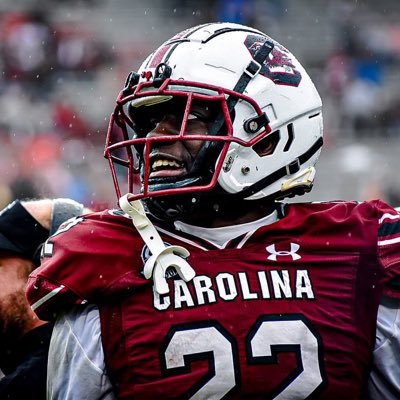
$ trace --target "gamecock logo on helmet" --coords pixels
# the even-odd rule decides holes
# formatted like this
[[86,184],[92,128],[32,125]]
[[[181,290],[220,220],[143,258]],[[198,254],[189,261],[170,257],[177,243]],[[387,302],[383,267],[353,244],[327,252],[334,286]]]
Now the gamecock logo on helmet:
[[[301,73],[297,70],[291,59],[292,56],[289,51],[282,46],[274,42],[274,48],[262,65],[260,72],[260,74],[272,80],[275,84],[293,86],[297,87],[302,79]],[[259,35],[248,35],[244,43],[253,58],[258,49],[263,45],[267,38]]]

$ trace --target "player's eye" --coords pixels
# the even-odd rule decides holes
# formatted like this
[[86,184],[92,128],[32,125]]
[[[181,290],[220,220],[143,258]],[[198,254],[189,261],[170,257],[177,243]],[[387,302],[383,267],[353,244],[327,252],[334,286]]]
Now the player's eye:
[[195,113],[191,113],[193,112],[189,113],[188,118],[188,120],[194,120],[201,119],[201,116]]

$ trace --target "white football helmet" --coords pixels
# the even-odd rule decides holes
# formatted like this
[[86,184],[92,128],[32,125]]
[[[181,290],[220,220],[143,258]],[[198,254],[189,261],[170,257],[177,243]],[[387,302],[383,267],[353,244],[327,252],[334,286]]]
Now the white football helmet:
[[[118,197],[125,193],[119,183],[122,169],[115,167],[115,163],[127,168],[126,179],[131,200],[143,198],[157,203],[161,210],[173,207],[165,198],[172,196],[176,205],[176,198],[189,199],[188,203],[193,204],[208,196],[252,201],[268,197],[273,200],[304,193],[311,189],[315,173],[314,166],[322,147],[322,106],[320,96],[305,69],[288,50],[265,34],[253,28],[231,23],[210,23],[184,30],[164,43],[144,61],[137,73],[131,73],[117,100],[117,105],[111,118],[104,155],[109,161]],[[185,175],[166,178],[151,178],[151,171],[155,161],[152,157],[152,151],[161,142],[203,140],[203,147],[197,155],[192,169]],[[213,121],[207,134],[189,135],[185,132],[192,105],[196,102],[202,102],[214,110]],[[152,137],[148,134],[162,117],[172,110],[181,113],[181,128],[179,132]]]

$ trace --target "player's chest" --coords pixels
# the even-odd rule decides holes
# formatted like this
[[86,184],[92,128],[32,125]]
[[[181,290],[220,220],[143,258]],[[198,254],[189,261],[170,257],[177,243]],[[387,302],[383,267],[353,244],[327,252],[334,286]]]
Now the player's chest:
[[[160,296],[153,292],[147,291],[147,299],[152,298],[152,307],[158,311],[189,310],[201,313],[201,309],[206,306],[218,308],[233,303],[238,307],[247,307],[276,309],[280,312],[286,309],[312,307],[315,302],[328,308],[353,304],[355,296],[360,289],[373,292],[373,288],[377,288],[382,272],[375,257],[370,254],[363,254],[354,249],[350,251],[332,251],[303,244],[299,241],[260,243],[241,248],[211,249],[192,249],[188,261],[197,274],[192,281],[186,282],[181,279],[173,268],[168,270],[166,278],[170,289],[168,295]],[[339,290],[341,296],[336,296]]]
[[[162,296],[153,291],[150,280],[121,305],[121,331],[129,356],[125,361],[131,365],[135,378],[146,382],[159,381],[161,386],[164,378],[177,385],[158,393],[165,398],[191,397],[196,398],[236,398],[238,392],[251,398],[293,398],[302,399],[313,393],[325,393],[324,398],[357,398],[373,344],[373,332],[376,315],[370,305],[376,306],[379,293],[376,264],[368,257],[355,252],[318,252],[314,249],[295,242],[282,242],[222,250],[192,251],[188,260],[197,273],[191,282],[183,282],[172,269],[167,276],[170,291]],[[367,300],[359,300],[360,291]]]

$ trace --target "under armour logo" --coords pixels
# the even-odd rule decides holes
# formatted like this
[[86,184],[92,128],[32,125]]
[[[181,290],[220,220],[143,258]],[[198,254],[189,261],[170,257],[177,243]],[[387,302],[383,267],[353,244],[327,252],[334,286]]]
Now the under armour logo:
[[296,260],[301,259],[301,256],[297,254],[297,250],[298,251],[300,247],[298,244],[294,243],[290,243],[290,251],[285,250],[277,251],[276,252],[275,244],[269,245],[271,246],[266,247],[266,250],[271,254],[268,256],[268,260],[277,261],[277,256],[288,256],[292,257],[292,260]]

